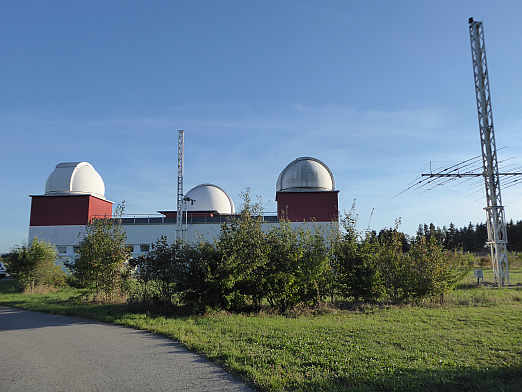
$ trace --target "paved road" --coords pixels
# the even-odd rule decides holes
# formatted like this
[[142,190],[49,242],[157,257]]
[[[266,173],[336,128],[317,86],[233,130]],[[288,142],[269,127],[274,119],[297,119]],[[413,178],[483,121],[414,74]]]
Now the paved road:
[[253,391],[245,385],[202,357],[188,351],[179,343],[144,332],[77,318],[52,315],[4,307],[0,307],[0,392],[45,391],[201,391]]

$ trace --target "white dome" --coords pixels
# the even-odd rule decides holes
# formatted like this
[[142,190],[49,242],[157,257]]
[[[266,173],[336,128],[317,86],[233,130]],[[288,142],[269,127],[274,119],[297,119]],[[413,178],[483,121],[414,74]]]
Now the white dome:
[[186,193],[185,197],[194,200],[193,202],[187,202],[187,211],[216,211],[220,214],[235,214],[235,207],[233,201],[223,189],[218,186],[211,184],[201,184],[194,187]]
[[65,162],[57,164],[54,170],[47,179],[45,190],[45,195],[76,194],[90,194],[99,198],[105,198],[105,186],[102,178],[90,163],[86,162]]
[[309,157],[300,157],[291,162],[280,174],[277,181],[276,188],[276,192],[302,192],[325,191],[334,191],[335,185],[333,175],[329,168],[322,162],[317,159]]

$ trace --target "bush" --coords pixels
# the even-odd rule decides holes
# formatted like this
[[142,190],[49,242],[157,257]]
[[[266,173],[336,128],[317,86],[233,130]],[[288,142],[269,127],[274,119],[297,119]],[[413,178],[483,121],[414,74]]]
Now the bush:
[[79,285],[88,289],[99,300],[109,302],[114,299],[114,295],[120,292],[122,288],[121,285],[124,278],[125,268],[125,262],[129,259],[130,253],[126,244],[126,236],[117,220],[108,218],[94,219],[86,226],[86,233],[79,245],[79,257],[72,263],[68,263],[67,266],[77,280]]
[[179,254],[180,248],[179,244],[168,245],[166,237],[162,236],[152,247],[151,251],[145,255],[129,260],[129,267],[134,270],[137,281],[133,287],[136,291],[131,293],[131,300],[157,306],[158,305],[170,305],[172,296],[175,291],[175,284],[179,274],[176,270],[178,266],[177,261],[183,259]]
[[204,242],[195,245],[176,243],[169,246],[165,237],[153,245],[152,251],[129,262],[136,279],[128,285],[129,300],[151,306],[162,306],[181,305],[198,312],[210,309],[239,310],[259,310],[264,299],[281,312],[285,312],[298,304],[317,305],[327,292],[326,276],[329,269],[328,251],[322,236],[302,230],[294,230],[285,222],[267,234],[262,231],[259,205],[251,204],[249,197],[245,193],[243,207],[240,215],[231,221],[223,224],[221,233],[215,245]]
[[364,237],[355,230],[355,220],[349,215],[342,220],[344,231],[333,245],[334,286],[343,299],[368,302],[390,302],[395,303],[416,301],[428,297],[441,296],[450,289],[468,273],[474,261],[468,256],[445,251],[441,243],[434,237],[417,236],[417,240],[406,245],[405,235],[398,231],[398,221],[395,228],[384,230],[379,237],[367,232]]
[[140,303],[149,308],[181,306],[190,311],[204,312],[210,309],[239,311],[244,310],[259,310],[264,300],[280,313],[286,313],[299,306],[317,306],[328,296],[339,296],[348,301],[372,303],[393,303],[410,302],[443,294],[468,272],[473,260],[470,256],[454,252],[450,254],[443,249],[436,236],[426,237],[419,235],[414,242],[398,230],[398,222],[394,228],[383,230],[378,235],[374,232],[361,233],[356,230],[354,216],[348,215],[342,219],[342,230],[329,246],[322,235],[301,229],[292,229],[289,223],[283,221],[267,233],[262,230],[261,210],[258,204],[252,204],[248,194],[243,194],[244,203],[240,214],[223,224],[215,245],[209,243],[189,244],[179,242],[169,245],[165,236],[157,242],[149,253],[129,261],[132,272],[124,284],[130,302]]
[[221,280],[219,283],[225,309],[236,310],[252,306],[256,309],[260,309],[262,300],[265,296],[263,280],[264,271],[268,258],[268,248],[266,239],[262,229],[262,210],[259,204],[252,204],[248,193],[242,194],[243,206],[239,216],[231,221],[222,224],[220,235],[216,243],[216,248],[221,258],[218,269],[218,273]]
[[383,298],[385,289],[382,272],[379,268],[376,256],[379,247],[376,239],[370,232],[363,237],[355,228],[356,221],[353,216],[347,215],[341,221],[343,232],[336,238],[332,247],[332,267],[334,271],[333,280],[333,285],[337,294],[346,300],[374,302],[378,301]]
[[279,227],[272,229],[267,235],[267,239],[269,252],[268,259],[263,275],[263,292],[271,306],[275,307],[279,312],[283,313],[299,304],[313,305],[317,306],[322,299],[328,292],[328,274],[330,267],[327,249],[322,236],[317,233],[312,234],[305,230],[293,230],[287,222],[281,222]]
[[226,301],[222,283],[221,256],[220,258],[214,245],[205,242],[195,245],[186,244],[179,242],[168,245],[167,238],[163,237],[153,245],[150,253],[131,260],[129,264],[134,271],[135,279],[130,281],[127,288],[130,302],[138,302],[150,308],[169,307],[176,305],[187,307],[191,311],[199,312],[212,308],[222,308],[226,306]]
[[184,254],[186,262],[183,269],[184,274],[180,275],[183,279],[178,283],[179,295],[182,304],[195,311],[202,312],[212,309],[221,309],[226,308],[229,304],[227,296],[228,292],[225,284],[227,269],[223,269],[223,257],[217,250],[215,246],[207,242],[203,242],[193,246],[185,246],[185,253]]
[[35,238],[29,246],[21,246],[5,256],[8,272],[23,286],[25,290],[33,291],[41,286],[48,287],[61,287],[65,285],[66,274],[55,264],[57,255],[54,245],[41,241]]

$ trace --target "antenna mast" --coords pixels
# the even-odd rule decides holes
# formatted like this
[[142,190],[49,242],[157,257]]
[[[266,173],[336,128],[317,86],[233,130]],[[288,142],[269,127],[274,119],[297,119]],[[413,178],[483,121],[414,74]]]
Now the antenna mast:
[[487,218],[488,240],[492,265],[497,283],[500,288],[505,282],[509,283],[509,275],[507,251],[507,234],[505,221],[504,208],[502,204],[495,137],[494,130],[491,98],[485,49],[484,32],[482,23],[469,18],[469,27],[473,67],[478,116],[482,151],[482,162],[487,204],[485,208]]
[[177,188],[177,212],[176,219],[177,217],[176,240],[179,241],[183,241],[183,219],[182,215],[183,205],[183,175],[184,153],[184,130],[178,130],[178,165]]

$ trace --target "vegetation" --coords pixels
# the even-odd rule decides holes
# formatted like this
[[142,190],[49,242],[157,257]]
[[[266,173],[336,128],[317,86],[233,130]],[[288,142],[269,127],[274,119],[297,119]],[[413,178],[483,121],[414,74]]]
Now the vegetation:
[[65,273],[55,263],[57,255],[54,245],[41,241],[35,238],[29,246],[21,246],[15,249],[11,252],[2,256],[5,262],[10,275],[14,277],[23,288],[31,292],[38,290],[60,287],[65,285]]
[[249,196],[247,192],[243,196],[243,207],[238,218],[222,224],[220,236],[216,242],[216,249],[218,253],[219,261],[218,273],[216,277],[220,288],[221,308],[229,310],[239,310],[251,305],[258,310],[265,295],[263,281],[263,274],[267,262],[268,252],[268,245],[265,240],[265,235],[261,228],[261,209],[258,204],[252,204]]
[[270,231],[266,236],[266,240],[269,249],[267,262],[261,275],[260,285],[269,304],[280,313],[284,313],[298,305],[312,306],[317,307],[331,291],[331,284],[333,277],[328,255],[328,251],[323,237],[317,233],[311,233],[302,229],[292,229],[288,223],[282,222],[279,226]]
[[263,232],[260,208],[245,193],[242,211],[237,218],[223,224],[221,233],[215,244],[202,242],[197,244],[168,243],[165,237],[152,246],[152,251],[128,262],[135,275],[126,282],[127,294],[133,303],[138,303],[150,310],[182,308],[189,312],[196,313],[211,310],[244,311],[260,311],[266,304],[274,311],[284,314],[296,307],[317,307],[328,300],[332,303],[340,299],[349,303],[410,303],[433,297],[442,298],[471,268],[472,259],[456,256],[461,254],[455,252],[450,256],[433,237],[420,236],[413,241],[407,241],[406,236],[395,228],[378,233],[359,233],[355,228],[355,221],[350,215],[343,218],[343,230],[328,243],[322,234],[300,229],[292,229],[289,223],[284,221],[267,233]]
[[[468,253],[446,250],[436,236],[422,234],[410,239],[395,227],[378,232],[357,232],[352,215],[344,217],[341,231],[328,242],[319,233],[292,229],[287,221],[268,232],[261,230],[260,208],[245,195],[243,208],[238,219],[225,223],[215,245],[203,242],[198,244],[170,243],[161,238],[146,255],[129,260],[124,235],[115,220],[94,220],[81,244],[79,259],[71,268],[80,288],[69,288],[44,294],[25,294],[18,292],[16,281],[0,281],[0,303],[34,310],[81,316],[147,330],[173,338],[222,365],[264,391],[421,391],[430,390],[517,391],[522,383],[522,273],[522,258],[511,258],[511,278],[516,287],[501,289],[477,287],[470,269],[483,261]],[[35,252],[21,249],[15,252],[20,268],[44,253],[52,261],[57,255],[43,252],[45,246],[36,241]],[[115,296],[124,292],[128,303],[116,303]],[[98,301],[86,302],[86,295],[94,295]],[[23,272],[16,275],[20,282],[26,282]],[[485,279],[492,280],[491,271],[485,270]]]
[[[487,250],[484,246],[487,240],[487,228],[485,223],[482,223],[474,225],[470,222],[467,226],[458,228],[452,223],[447,227],[436,227],[433,223],[420,225],[417,231],[417,236],[424,236],[428,238],[434,237],[440,243],[448,250],[461,250],[465,252],[470,252],[486,254]],[[513,222],[512,219],[507,225],[507,235],[509,240],[508,247],[510,251],[517,252],[522,252],[522,221]]]
[[[469,287],[452,291],[448,294],[444,305],[428,301],[416,306],[367,306],[355,311],[346,311],[324,308],[313,313],[304,313],[291,317],[263,314],[235,314],[220,312],[197,316],[164,316],[137,311],[133,305],[121,304],[117,305],[88,303],[79,300],[84,290],[67,288],[54,293],[25,295],[16,293],[11,281],[2,280],[0,284],[0,304],[17,306],[27,309],[87,317],[154,332],[178,340],[193,351],[199,352],[250,382],[260,391],[519,391],[522,384],[522,340],[522,291],[518,289],[494,289]],[[518,269],[514,275],[522,278],[522,270]]]
[[[92,219],[86,227],[86,233],[79,245],[79,257],[72,263],[67,264],[73,276],[78,282],[80,286],[88,288],[91,294],[95,295],[96,299],[110,302],[121,291],[125,270],[125,263],[131,255],[126,244],[126,236],[117,219],[105,218]],[[123,206],[118,206],[118,210],[123,212]]]

